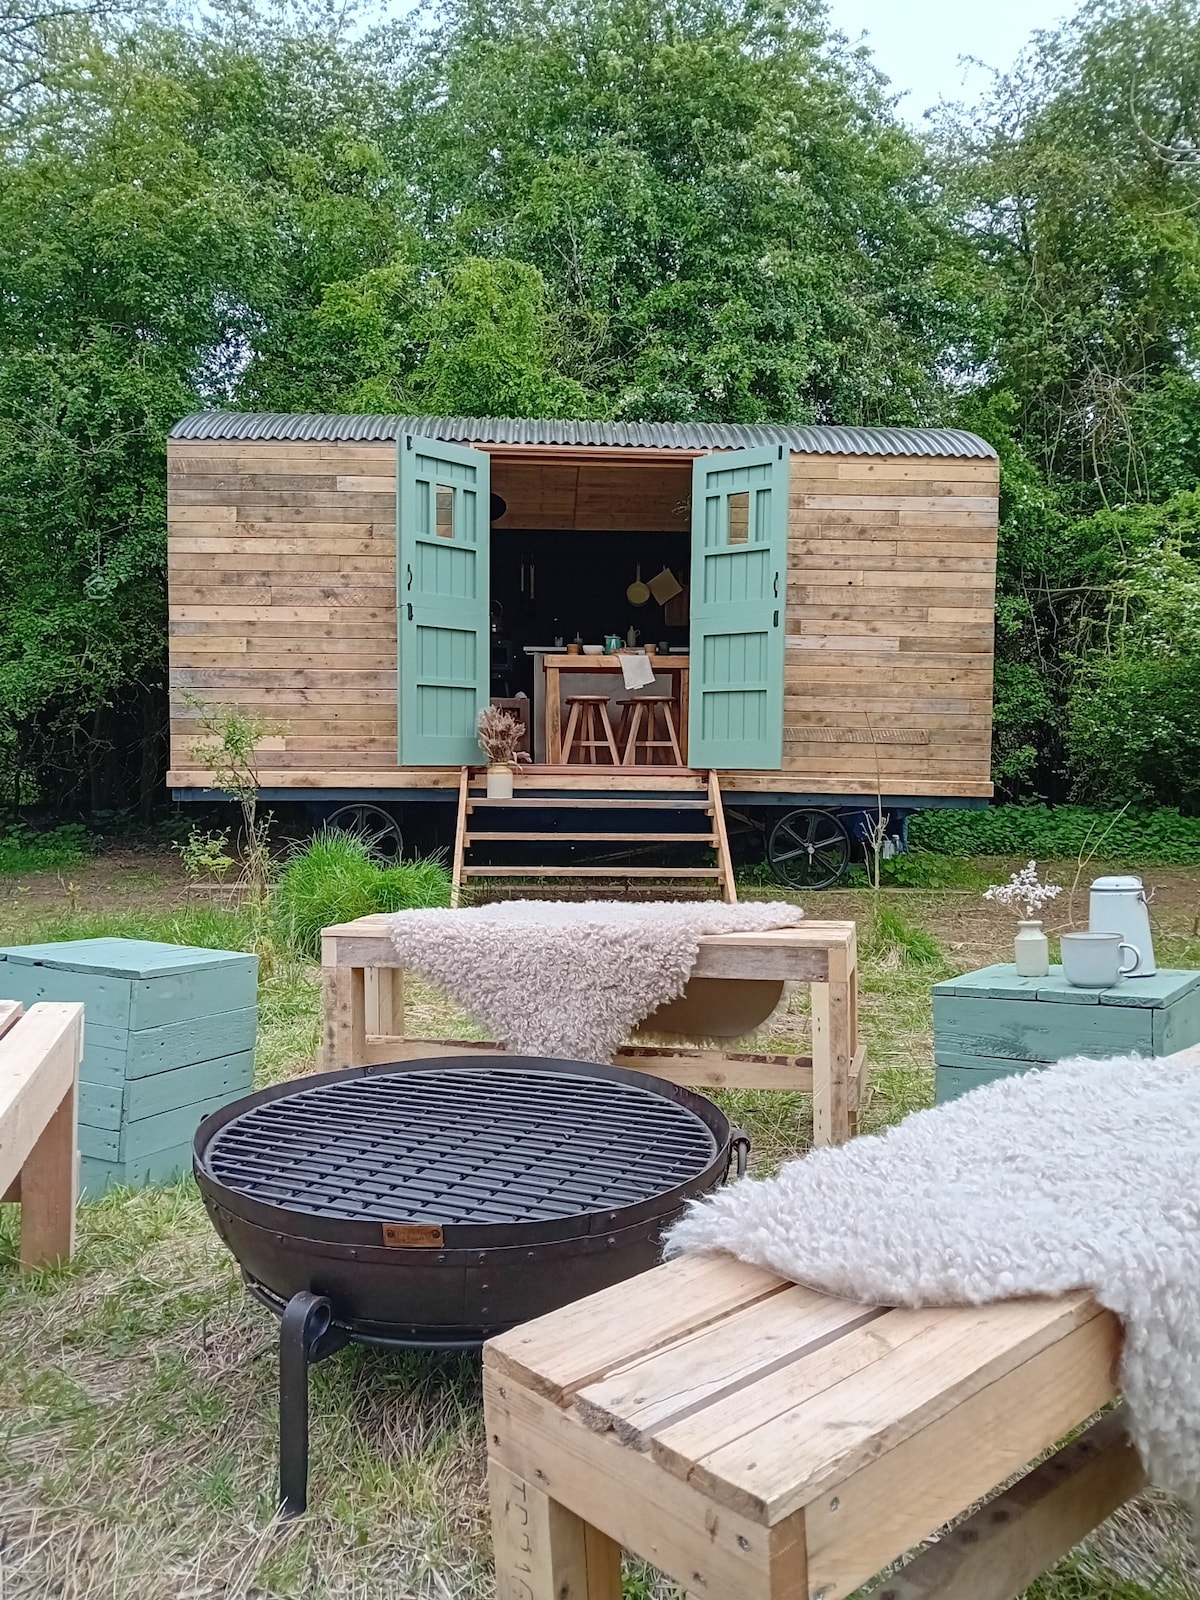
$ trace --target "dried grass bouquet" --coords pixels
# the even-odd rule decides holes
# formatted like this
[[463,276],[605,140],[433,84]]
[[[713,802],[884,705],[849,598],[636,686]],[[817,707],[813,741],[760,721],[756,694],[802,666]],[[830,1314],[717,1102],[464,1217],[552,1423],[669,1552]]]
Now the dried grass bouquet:
[[488,760],[489,765],[509,766],[521,759],[527,759],[522,752],[518,754],[518,747],[524,736],[524,727],[521,720],[499,707],[488,705],[480,711],[477,723],[478,741]]

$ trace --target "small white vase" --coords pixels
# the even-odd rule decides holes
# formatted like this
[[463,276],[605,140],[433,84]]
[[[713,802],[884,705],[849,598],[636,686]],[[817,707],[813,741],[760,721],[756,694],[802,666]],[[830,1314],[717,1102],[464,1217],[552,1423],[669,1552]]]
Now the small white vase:
[[513,779],[514,775],[512,766],[507,764],[494,764],[488,766],[486,776],[486,798],[503,800],[513,798]]
[[1014,955],[1017,975],[1029,977],[1043,977],[1049,974],[1049,943],[1040,920],[1020,920],[1014,942]]

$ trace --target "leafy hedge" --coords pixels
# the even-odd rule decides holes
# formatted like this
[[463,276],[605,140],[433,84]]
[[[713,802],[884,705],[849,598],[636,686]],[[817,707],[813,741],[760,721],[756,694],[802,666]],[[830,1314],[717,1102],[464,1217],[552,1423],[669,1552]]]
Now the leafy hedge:
[[981,810],[939,809],[916,813],[909,821],[909,843],[913,849],[962,858],[980,855],[1018,855],[1036,859],[1066,859],[1095,851],[1096,859],[1137,864],[1200,864],[1200,817],[1184,817],[1174,808],[1130,809],[1120,813],[1072,805],[1005,804]]

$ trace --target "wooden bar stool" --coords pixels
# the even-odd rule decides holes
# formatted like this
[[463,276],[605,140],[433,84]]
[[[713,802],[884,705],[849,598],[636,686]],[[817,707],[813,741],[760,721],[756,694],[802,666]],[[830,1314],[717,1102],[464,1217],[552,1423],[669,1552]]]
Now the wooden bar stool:
[[562,764],[604,764],[604,759],[597,755],[598,750],[607,752],[607,758],[614,765],[620,764],[620,756],[613,728],[608,713],[608,696],[602,695],[576,695],[565,697],[565,704],[570,708],[562,745]]
[[[623,765],[684,765],[675,714],[675,700],[668,694],[632,696],[621,701],[622,717],[620,726]],[[670,752],[660,760],[658,751]]]

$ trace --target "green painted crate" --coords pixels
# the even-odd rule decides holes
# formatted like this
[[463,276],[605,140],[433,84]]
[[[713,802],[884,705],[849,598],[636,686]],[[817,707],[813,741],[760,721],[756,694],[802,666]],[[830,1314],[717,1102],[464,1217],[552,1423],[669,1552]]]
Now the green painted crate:
[[29,1004],[44,1000],[82,1001],[84,1005],[84,1054],[80,1072],[79,1139],[82,1187],[92,1196],[119,1182],[136,1186],[169,1181],[190,1167],[190,1141],[202,1117],[252,1088],[257,1017],[257,957],[243,953],[190,948],[155,942],[111,938],[0,948],[0,996]]
[[1059,966],[1042,978],[1021,978],[1013,965],[1001,964],[934,985],[933,1006],[937,1102],[943,1102],[991,1080],[1037,1068],[1074,1055],[1098,1059],[1119,1054],[1166,1055],[1200,1042],[1200,972],[1164,970],[1152,977],[1124,980],[1113,988],[1099,991],[1076,988],[1066,983]]

